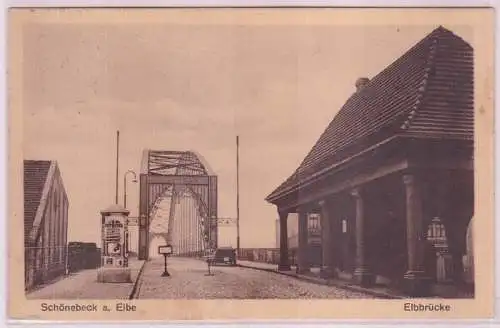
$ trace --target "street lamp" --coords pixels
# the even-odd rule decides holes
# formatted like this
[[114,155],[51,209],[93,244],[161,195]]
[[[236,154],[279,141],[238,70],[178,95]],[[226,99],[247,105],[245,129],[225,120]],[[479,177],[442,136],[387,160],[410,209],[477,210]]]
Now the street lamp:
[[207,259],[208,273],[204,275],[209,276],[213,276],[213,274],[211,271],[211,263],[213,259],[212,256],[214,255],[215,249],[212,239],[212,227],[215,220],[216,223],[217,217],[215,216],[211,216],[208,221],[208,233],[203,235],[206,241],[207,239],[208,249]]
[[[132,170],[128,170],[124,175],[124,185],[123,183],[124,189],[124,199],[123,203],[125,210],[127,207],[127,194],[126,190],[127,184],[127,175],[130,174],[128,173],[133,174],[133,178],[132,182],[135,183],[137,182],[137,178],[136,173]],[[127,244],[126,248],[127,254],[130,250],[130,234],[131,233],[127,232],[126,239],[126,244]]]
[[124,203],[124,208],[127,208],[127,204],[126,203],[127,199],[126,184],[127,180],[127,176],[129,173],[133,174],[133,178],[132,182],[135,183],[137,183],[137,178],[136,173],[132,170],[128,170],[124,175],[124,200],[123,205]]

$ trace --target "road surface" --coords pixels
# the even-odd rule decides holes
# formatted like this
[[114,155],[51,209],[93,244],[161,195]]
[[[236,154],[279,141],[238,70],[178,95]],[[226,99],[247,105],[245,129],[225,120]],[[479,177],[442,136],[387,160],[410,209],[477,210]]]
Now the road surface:
[[146,263],[138,287],[136,298],[143,299],[222,299],[226,298],[241,299],[294,299],[298,298],[307,299],[320,298],[324,299],[365,298],[374,298],[370,295],[329,286],[315,284],[275,273],[240,267],[220,266],[212,267],[213,276],[208,276],[207,264],[201,260],[186,258],[173,257],[168,259],[168,270],[171,277],[161,277],[164,267],[164,258],[154,258]]

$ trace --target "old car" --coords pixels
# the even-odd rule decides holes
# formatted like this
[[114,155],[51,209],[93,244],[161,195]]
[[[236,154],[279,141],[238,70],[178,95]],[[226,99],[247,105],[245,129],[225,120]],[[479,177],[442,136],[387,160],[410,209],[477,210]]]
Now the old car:
[[225,264],[235,266],[236,264],[236,250],[230,247],[221,247],[223,248],[218,248],[216,249],[214,254],[210,257],[209,261],[214,265],[219,264]]

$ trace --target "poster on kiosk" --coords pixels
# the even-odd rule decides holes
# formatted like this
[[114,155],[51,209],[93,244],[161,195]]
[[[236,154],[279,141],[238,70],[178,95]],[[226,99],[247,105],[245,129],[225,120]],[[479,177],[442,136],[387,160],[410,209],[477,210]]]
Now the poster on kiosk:
[[127,225],[129,211],[116,204],[101,212],[102,218],[102,239],[101,260],[102,266],[98,271],[98,281],[104,283],[131,282],[131,273],[128,264],[128,257],[127,242],[128,232]]
[[105,216],[104,229],[104,266],[122,267],[128,265],[128,257],[126,243],[126,217],[122,215],[108,215],[110,216]]

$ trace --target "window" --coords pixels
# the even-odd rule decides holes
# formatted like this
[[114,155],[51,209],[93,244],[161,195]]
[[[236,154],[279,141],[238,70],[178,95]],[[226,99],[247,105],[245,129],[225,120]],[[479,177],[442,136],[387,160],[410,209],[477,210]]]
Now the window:
[[311,214],[309,217],[309,220],[308,225],[310,230],[319,230],[319,216],[315,214]]
[[446,234],[444,225],[440,219],[436,217],[432,219],[432,220],[428,227],[427,234],[427,239],[433,241],[441,241],[446,239]]

